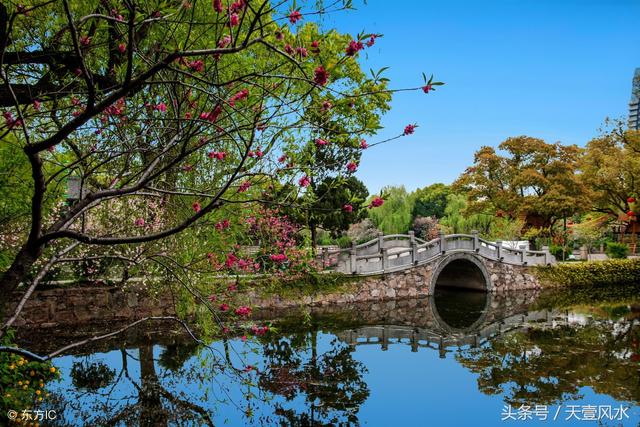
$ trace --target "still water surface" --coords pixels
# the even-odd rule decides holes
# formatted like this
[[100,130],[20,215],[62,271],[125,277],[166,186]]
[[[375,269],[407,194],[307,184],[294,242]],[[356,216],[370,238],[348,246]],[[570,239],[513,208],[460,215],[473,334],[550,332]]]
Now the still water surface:
[[212,342],[209,348],[196,345],[183,332],[152,326],[54,360],[63,373],[61,381],[48,385],[52,399],[47,406],[57,408],[61,425],[297,425],[443,426],[584,425],[638,426],[640,421],[640,295],[637,286],[606,291],[584,290],[551,294],[519,292],[499,295],[444,291],[431,298],[321,309],[255,314],[265,319],[280,318],[267,335],[243,341],[240,336]]

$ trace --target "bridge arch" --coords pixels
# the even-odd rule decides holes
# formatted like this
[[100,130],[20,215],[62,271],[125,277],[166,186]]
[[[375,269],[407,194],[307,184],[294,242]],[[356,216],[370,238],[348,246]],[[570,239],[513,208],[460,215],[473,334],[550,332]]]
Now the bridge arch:
[[452,253],[444,256],[437,264],[432,273],[429,292],[432,296],[435,292],[436,286],[467,289],[490,292],[494,289],[489,274],[485,265],[479,257],[473,254],[467,253]]

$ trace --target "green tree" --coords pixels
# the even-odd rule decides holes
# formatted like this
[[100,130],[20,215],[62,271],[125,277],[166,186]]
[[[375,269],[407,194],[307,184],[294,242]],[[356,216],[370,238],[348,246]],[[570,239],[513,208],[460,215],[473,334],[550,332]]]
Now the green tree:
[[544,227],[550,227],[559,219],[571,216],[587,209],[589,205],[588,194],[578,175],[578,161],[582,150],[574,145],[566,146],[559,143],[549,144],[540,139],[524,136],[508,138],[497,147],[506,154],[499,155],[494,148],[485,146],[475,153],[473,166],[468,168],[454,183],[454,187],[465,192],[469,198],[469,210],[476,212],[494,212],[511,218],[524,217],[529,224]]
[[415,191],[415,203],[412,212],[413,217],[430,217],[441,218],[443,217],[447,202],[447,197],[450,192],[449,186],[441,183],[436,183]]
[[369,216],[378,229],[387,234],[407,233],[411,226],[412,220],[412,211],[414,204],[414,195],[407,192],[404,186],[389,186],[383,188],[381,192],[383,194],[384,204],[374,209],[370,209]]
[[467,234],[474,230],[478,231],[482,235],[486,237],[490,236],[493,222],[495,218],[492,214],[482,213],[467,213],[467,196],[463,194],[452,193],[447,196],[447,203],[443,217],[440,222],[444,232],[450,234],[456,234],[460,233]]
[[617,218],[627,219],[629,211],[637,212],[639,207],[637,199],[640,199],[640,132],[626,129],[621,121],[607,122],[608,128],[598,137],[593,139],[587,144],[584,154],[580,160],[581,180],[586,187],[590,189],[590,204],[596,211],[610,214]]

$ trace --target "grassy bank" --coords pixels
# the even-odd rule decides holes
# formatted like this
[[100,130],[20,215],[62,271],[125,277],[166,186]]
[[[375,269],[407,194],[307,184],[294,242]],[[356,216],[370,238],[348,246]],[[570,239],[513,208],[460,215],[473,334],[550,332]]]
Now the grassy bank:
[[635,284],[640,283],[640,259],[614,259],[606,261],[588,262],[564,263],[548,266],[536,267],[536,273],[544,287],[567,286],[589,286],[622,285]]

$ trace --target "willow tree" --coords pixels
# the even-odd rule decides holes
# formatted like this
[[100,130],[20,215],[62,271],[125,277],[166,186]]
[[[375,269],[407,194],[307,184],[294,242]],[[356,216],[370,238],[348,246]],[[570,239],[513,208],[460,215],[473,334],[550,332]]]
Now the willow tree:
[[[317,25],[305,22],[318,15],[348,8],[349,2],[305,7],[259,0],[207,1],[60,0],[0,4],[0,106],[4,108],[0,134],[2,144],[11,144],[26,161],[31,176],[25,233],[15,233],[10,223],[3,224],[2,234],[14,234],[10,260],[0,280],[3,295],[20,287],[27,298],[51,268],[92,258],[116,258],[126,264],[154,263],[165,268],[173,248],[160,244],[145,252],[135,248],[162,241],[196,227],[220,210],[262,201],[270,185],[287,185],[295,192],[306,191],[310,176],[319,176],[325,165],[308,146],[319,137],[350,150],[335,159],[334,169],[348,175],[350,162],[357,162],[360,138],[379,129],[379,117],[388,107],[391,91],[381,73],[364,74],[358,62],[359,53],[376,42],[377,34],[344,35],[334,31],[322,32]],[[286,195],[268,202],[285,204],[301,198]],[[66,189],[66,202],[58,195]]]

